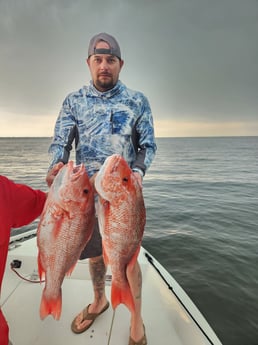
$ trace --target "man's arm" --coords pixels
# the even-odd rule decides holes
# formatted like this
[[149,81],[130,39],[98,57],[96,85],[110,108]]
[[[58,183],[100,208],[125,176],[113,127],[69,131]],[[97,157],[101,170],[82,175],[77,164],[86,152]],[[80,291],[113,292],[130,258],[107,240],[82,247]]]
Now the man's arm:
[[22,184],[17,184],[10,180],[6,178],[6,184],[8,187],[11,205],[10,206],[10,212],[13,212],[11,217],[12,221],[12,227],[17,228],[15,227],[20,227],[28,224],[37,218],[41,213],[43,209],[46,198],[46,193],[40,190],[36,190],[26,185]]
[[66,164],[68,162],[73,141],[77,144],[78,140],[78,130],[75,119],[72,112],[70,103],[71,101],[69,95],[64,101],[55,125],[54,134],[51,145],[50,146],[48,152],[50,156],[50,161],[51,161],[49,169],[53,168],[53,166],[59,162]]
[[150,166],[154,158],[157,149],[154,132],[153,118],[149,103],[146,97],[143,95],[142,114],[136,123],[136,127],[135,138],[132,139],[135,143],[135,147],[137,151],[136,154],[136,159],[132,165],[132,169],[135,173],[139,173],[143,177],[146,171]]

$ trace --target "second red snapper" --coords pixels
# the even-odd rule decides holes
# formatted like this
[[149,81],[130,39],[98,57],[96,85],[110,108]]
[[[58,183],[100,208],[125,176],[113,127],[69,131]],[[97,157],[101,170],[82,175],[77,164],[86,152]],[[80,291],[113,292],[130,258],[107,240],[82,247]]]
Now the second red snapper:
[[132,295],[126,274],[126,269],[128,265],[134,265],[137,259],[140,248],[146,220],[146,214],[142,190],[138,183],[136,178],[124,158],[117,154],[107,158],[97,175],[95,181],[95,187],[99,195],[99,205],[98,216],[101,234],[102,234],[103,252],[104,259],[106,264],[110,264],[112,273],[111,300],[113,308],[122,303],[126,305],[131,311],[135,308]]
[[37,232],[38,258],[38,269],[41,280],[44,275],[46,281],[42,296],[40,308],[40,317],[43,319],[50,314],[56,319],[60,318],[62,306],[62,299],[61,288],[65,275],[71,273],[83,249],[91,237],[93,230],[95,216],[94,197],[94,192],[85,169],[84,165],[74,166],[73,161],[70,161],[60,169],[49,191],[48,196],[40,220]]

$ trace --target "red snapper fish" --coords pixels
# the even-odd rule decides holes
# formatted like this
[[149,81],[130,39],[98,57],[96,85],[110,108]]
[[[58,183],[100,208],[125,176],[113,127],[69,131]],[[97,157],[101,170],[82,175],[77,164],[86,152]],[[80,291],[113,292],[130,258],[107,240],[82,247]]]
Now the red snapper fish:
[[60,169],[49,191],[48,195],[40,220],[37,231],[38,259],[38,268],[40,279],[45,275],[45,286],[42,295],[40,309],[40,317],[42,319],[51,314],[56,320],[60,320],[62,305],[62,296],[61,287],[65,276],[70,274],[75,266],[83,249],[91,237],[93,230],[95,216],[94,197],[94,192],[83,164],[76,166],[70,161]]
[[135,308],[133,298],[126,274],[126,268],[131,265],[135,264],[140,250],[146,219],[146,214],[142,190],[134,174],[122,156],[115,154],[107,158],[97,175],[95,181],[95,187],[99,195],[99,202],[98,217],[102,239],[104,260],[106,265],[110,265],[112,274],[111,297],[112,305],[114,309],[121,303],[125,304],[132,312]]

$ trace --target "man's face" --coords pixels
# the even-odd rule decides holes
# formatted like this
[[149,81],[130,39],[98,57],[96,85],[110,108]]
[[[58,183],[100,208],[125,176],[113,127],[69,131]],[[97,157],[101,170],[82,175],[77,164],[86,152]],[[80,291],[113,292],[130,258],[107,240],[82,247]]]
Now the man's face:
[[[107,91],[115,86],[118,80],[120,71],[123,65],[123,60],[119,60],[116,56],[112,55],[104,54],[96,54],[91,56],[87,59],[87,63],[89,67],[94,86],[100,91],[103,92]],[[107,42],[101,41],[96,44],[96,49],[108,49],[110,48]]]

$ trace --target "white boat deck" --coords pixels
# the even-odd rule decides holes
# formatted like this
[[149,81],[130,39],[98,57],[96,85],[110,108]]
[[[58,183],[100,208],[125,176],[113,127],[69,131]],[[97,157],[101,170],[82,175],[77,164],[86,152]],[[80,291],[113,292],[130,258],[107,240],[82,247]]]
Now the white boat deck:
[[[62,288],[62,299],[63,303],[60,321],[55,320],[49,315],[44,321],[39,318],[39,307],[44,283],[40,284],[27,282],[18,277],[10,268],[10,263],[15,259],[22,260],[22,267],[16,270],[23,276],[30,278],[36,275],[37,280],[37,250],[35,238],[19,243],[19,247],[10,250],[1,294],[1,305],[5,316],[9,324],[10,332],[10,339],[14,345],[81,345],[85,344],[98,345],[127,345],[129,336],[130,315],[125,306],[121,305],[113,312],[112,306],[96,320],[91,328],[79,335],[74,334],[70,329],[70,325],[75,315],[93,300],[93,291],[88,269],[88,260],[78,262],[71,277],[65,278]],[[158,268],[173,290],[171,290],[146,258],[143,247],[139,256],[143,277],[143,317],[145,325],[148,345],[207,345],[211,344],[222,345],[206,321],[178,284],[158,262],[154,261]],[[107,296],[110,297],[110,281],[106,280],[106,287]],[[190,315],[179,301],[177,295],[190,312]],[[195,322],[191,316],[195,317]]]

